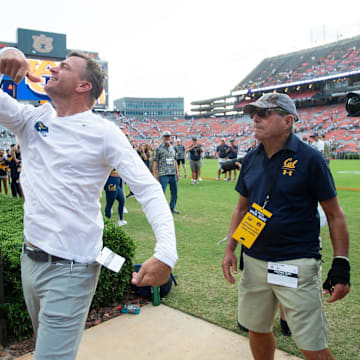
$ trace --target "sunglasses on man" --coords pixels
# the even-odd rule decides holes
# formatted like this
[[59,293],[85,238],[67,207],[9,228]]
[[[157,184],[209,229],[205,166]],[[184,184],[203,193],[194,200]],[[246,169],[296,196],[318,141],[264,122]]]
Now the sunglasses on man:
[[254,108],[254,110],[249,113],[249,114],[252,119],[255,115],[255,114],[262,118],[266,118],[272,114],[273,113],[277,113],[280,115],[287,115],[288,113],[288,112],[281,108]]

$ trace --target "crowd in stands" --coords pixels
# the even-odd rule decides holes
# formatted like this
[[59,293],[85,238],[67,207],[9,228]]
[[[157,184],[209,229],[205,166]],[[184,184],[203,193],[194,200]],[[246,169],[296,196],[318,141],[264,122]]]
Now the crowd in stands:
[[[247,115],[236,118],[223,118],[177,119],[167,120],[126,118],[118,114],[114,117],[114,113],[104,114],[105,116],[114,121],[133,139],[134,145],[147,142],[151,144],[156,140],[160,138],[163,131],[168,130],[177,138],[181,138],[185,146],[190,146],[193,135],[197,137],[207,157],[214,157],[216,147],[220,140],[223,136],[227,141],[233,138],[237,139],[240,152],[245,152],[253,138],[252,121]],[[303,108],[298,109],[300,121],[296,123],[296,134],[300,139],[308,140],[315,131],[330,141],[333,152],[360,152],[360,119],[348,117],[343,104],[336,105],[331,105]]]
[[322,46],[274,57],[264,59],[247,77],[238,84],[235,90],[244,90],[256,88],[272,86],[294,82],[302,80],[318,78],[327,75],[337,74],[355,70],[360,70],[360,36],[354,38],[336,42]]

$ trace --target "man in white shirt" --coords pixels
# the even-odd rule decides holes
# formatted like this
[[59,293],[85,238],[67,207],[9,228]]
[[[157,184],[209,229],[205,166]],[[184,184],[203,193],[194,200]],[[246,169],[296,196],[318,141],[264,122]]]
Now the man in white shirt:
[[[102,248],[103,223],[99,201],[103,187],[113,167],[129,185],[140,203],[156,237],[155,254],[143,264],[139,273],[133,273],[132,284],[139,286],[151,285],[155,287],[166,282],[177,260],[175,232],[173,219],[160,185],[153,177],[143,162],[132,148],[122,131],[112,123],[92,113],[91,109],[103,90],[104,75],[94,60],[78,53],[73,53],[56,67],[50,69],[51,76],[44,88],[52,100],[56,110],[48,103],[37,108],[21,104],[0,90],[0,123],[17,135],[22,149],[23,170],[21,180],[26,200],[24,204],[24,245],[21,261],[24,296],[36,335],[36,348],[34,360],[54,359],[69,360],[75,359],[89,308],[98,280],[100,266],[95,260]],[[11,48],[0,49],[0,73],[9,76],[18,84],[26,75],[27,81],[42,81],[30,72],[29,64],[21,51]]]

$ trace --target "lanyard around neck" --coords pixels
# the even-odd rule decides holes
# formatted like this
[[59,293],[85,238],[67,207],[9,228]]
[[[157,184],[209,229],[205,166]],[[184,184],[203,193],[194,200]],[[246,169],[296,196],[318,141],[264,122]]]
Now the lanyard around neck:
[[[275,175],[274,175],[270,184],[262,207],[263,209],[267,206],[270,201],[270,200],[273,190],[276,179],[277,180],[281,170],[283,162],[288,154],[288,151],[287,151],[283,149],[283,150],[280,151],[283,153],[281,157],[277,169],[276,167]],[[264,156],[266,156],[266,154],[264,151]]]

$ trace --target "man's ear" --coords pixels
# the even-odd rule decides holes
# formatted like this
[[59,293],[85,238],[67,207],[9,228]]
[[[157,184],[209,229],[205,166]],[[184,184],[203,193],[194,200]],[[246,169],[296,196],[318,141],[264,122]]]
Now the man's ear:
[[293,115],[289,114],[287,114],[285,118],[286,124],[288,126],[291,128],[293,123],[295,122],[295,119]]
[[77,92],[81,93],[90,92],[92,88],[92,84],[88,81],[84,81],[86,80],[82,81],[81,81],[77,87],[77,89],[76,87]]

